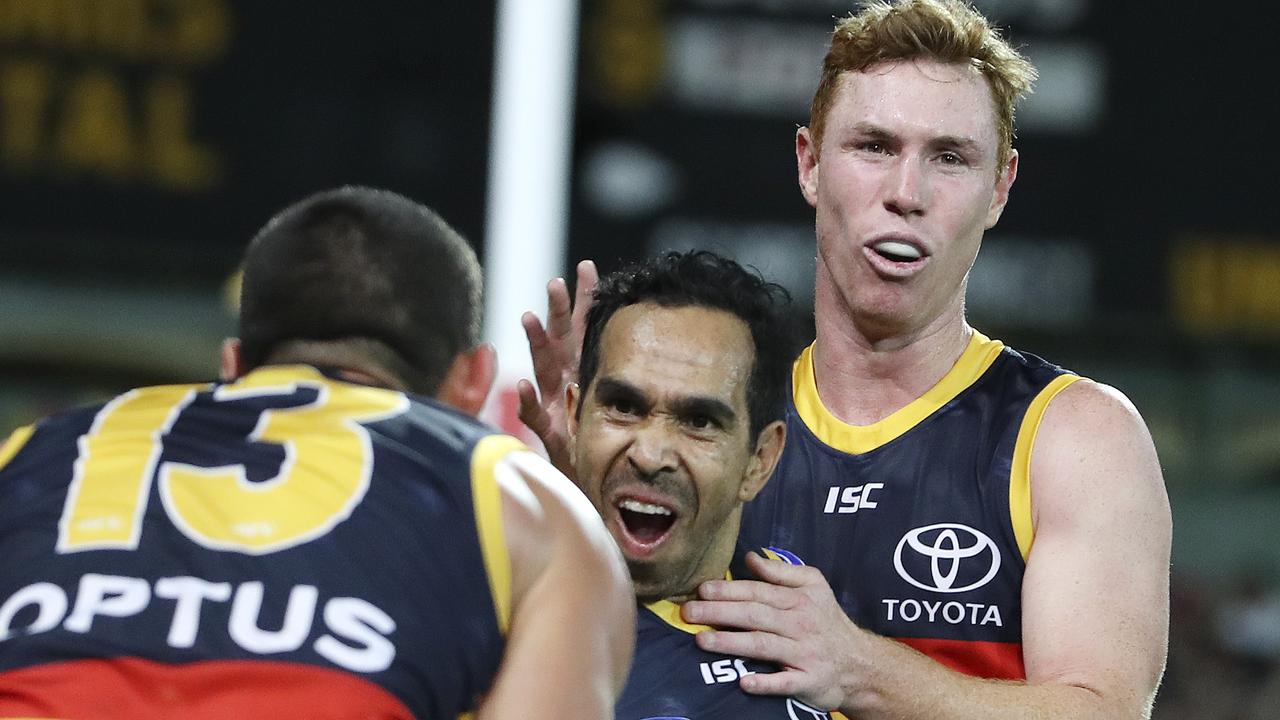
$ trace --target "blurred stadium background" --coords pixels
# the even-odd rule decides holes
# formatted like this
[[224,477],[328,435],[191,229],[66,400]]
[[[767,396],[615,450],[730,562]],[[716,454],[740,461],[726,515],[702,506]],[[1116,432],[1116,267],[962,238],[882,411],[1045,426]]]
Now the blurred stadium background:
[[[49,412],[137,385],[213,378],[219,340],[234,330],[234,267],[244,243],[273,211],[316,190],[352,182],[392,188],[436,207],[492,260],[484,239],[493,234],[490,136],[499,9],[491,3],[199,0],[0,0],[0,434]],[[1019,116],[1022,170],[1008,211],[983,248],[970,288],[970,317],[984,332],[1126,390],[1151,424],[1175,510],[1174,614],[1169,669],[1155,716],[1164,720],[1274,718],[1280,703],[1280,205],[1264,194],[1276,186],[1270,151],[1280,119],[1274,85],[1280,58],[1274,36],[1280,12],[1261,4],[1119,3],[1096,0],[978,0],[1038,64],[1043,77]],[[548,266],[569,273],[574,259],[595,258],[605,271],[644,253],[698,245],[728,252],[791,287],[802,307],[797,326],[807,327],[813,266],[811,213],[796,190],[792,149],[794,127],[803,123],[833,17],[848,13],[850,0],[584,0],[577,13],[571,125],[566,125],[568,182],[560,220],[567,251]],[[536,294],[491,312],[490,333],[518,333],[518,311],[543,304]],[[526,187],[529,201],[559,208],[553,188]]]

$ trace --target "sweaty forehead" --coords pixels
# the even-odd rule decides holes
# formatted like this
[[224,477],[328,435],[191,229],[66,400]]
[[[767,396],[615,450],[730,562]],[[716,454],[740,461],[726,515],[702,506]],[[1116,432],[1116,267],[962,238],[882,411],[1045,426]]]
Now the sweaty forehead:
[[987,80],[977,68],[965,63],[946,63],[925,59],[884,61],[861,71],[844,73],[840,78],[835,100],[829,111],[827,126],[832,129],[870,124],[892,132],[925,138],[941,136],[968,137],[994,150],[998,142],[995,100]]
[[749,329],[745,322],[727,311],[696,306],[664,307],[649,302],[620,308],[609,320],[602,334],[598,376],[622,380],[654,395],[700,395],[720,398],[734,407],[745,407],[746,385],[754,362],[754,348]]

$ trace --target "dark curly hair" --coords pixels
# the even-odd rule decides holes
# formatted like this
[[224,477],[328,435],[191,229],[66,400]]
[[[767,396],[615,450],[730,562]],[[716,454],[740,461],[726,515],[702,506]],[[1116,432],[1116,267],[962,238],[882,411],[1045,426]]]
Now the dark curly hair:
[[620,308],[646,302],[665,307],[697,306],[723,310],[741,319],[750,329],[754,347],[754,360],[748,382],[747,395],[751,444],[768,423],[782,418],[785,398],[785,389],[794,350],[784,316],[791,297],[782,286],[767,281],[756,271],[709,251],[667,252],[602,277],[595,289],[593,303],[587,315],[578,375],[584,392],[589,388],[598,370],[601,338],[609,320]]

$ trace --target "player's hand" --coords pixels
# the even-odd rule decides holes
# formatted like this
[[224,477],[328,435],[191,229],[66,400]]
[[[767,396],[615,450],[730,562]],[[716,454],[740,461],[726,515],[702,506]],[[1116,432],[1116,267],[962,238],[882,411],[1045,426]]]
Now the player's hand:
[[519,419],[541,439],[552,463],[569,477],[573,477],[568,455],[566,392],[569,383],[575,382],[581,349],[586,317],[598,276],[594,263],[588,259],[578,263],[575,297],[571,303],[565,281],[561,278],[554,279],[547,285],[548,305],[547,324],[545,328],[535,313],[527,312],[522,316],[522,323],[529,345],[536,384],[524,378],[518,382]]
[[765,582],[745,580],[704,582],[698,589],[699,600],[691,601],[682,606],[686,622],[741,629],[704,631],[696,635],[697,644],[705,651],[774,662],[784,669],[773,673],[755,673],[740,679],[741,689],[752,694],[789,696],[818,709],[833,710],[845,705],[850,678],[858,674],[857,658],[862,641],[871,635],[849,621],[819,569],[806,566],[795,566],[750,553],[746,557],[748,568]]

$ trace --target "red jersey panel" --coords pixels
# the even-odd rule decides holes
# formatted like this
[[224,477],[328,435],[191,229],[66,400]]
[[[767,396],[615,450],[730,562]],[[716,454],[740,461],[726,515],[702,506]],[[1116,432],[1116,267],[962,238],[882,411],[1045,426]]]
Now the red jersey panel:
[[351,674],[314,666],[266,661],[202,661],[173,666],[135,658],[114,658],[55,662],[0,673],[0,717],[14,716],[75,719],[102,717],[106,708],[110,715],[135,720],[221,720],[252,717],[305,718],[312,720],[412,720],[413,714],[396,697],[377,685]]

